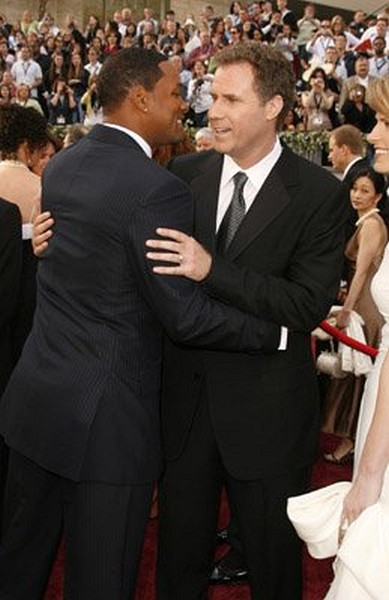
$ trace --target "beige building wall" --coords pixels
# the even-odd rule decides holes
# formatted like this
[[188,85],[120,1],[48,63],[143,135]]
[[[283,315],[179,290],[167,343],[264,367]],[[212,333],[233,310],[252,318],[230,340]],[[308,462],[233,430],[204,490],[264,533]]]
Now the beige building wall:
[[[170,6],[170,0],[61,0],[1,0],[0,5],[0,13],[4,14],[11,23],[19,21],[24,10],[29,10],[34,18],[38,17],[39,12],[47,11],[55,18],[56,24],[60,27],[64,26],[66,14],[72,13],[76,20],[83,30],[89,14],[96,14],[100,19],[104,21],[112,17],[115,10],[128,6],[132,9],[135,16],[139,20],[142,16],[144,7],[149,6],[153,8],[156,14],[164,13]],[[202,6],[202,2],[189,2],[194,8],[191,10],[198,12],[197,6]],[[178,6],[182,2],[177,2]]]

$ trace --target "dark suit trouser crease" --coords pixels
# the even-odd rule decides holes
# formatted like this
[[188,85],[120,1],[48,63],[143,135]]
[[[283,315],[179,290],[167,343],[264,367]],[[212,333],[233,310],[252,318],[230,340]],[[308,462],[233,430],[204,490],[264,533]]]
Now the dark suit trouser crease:
[[47,471],[20,454],[11,450],[4,504],[4,531],[0,546],[0,600],[41,600],[43,595],[62,534],[64,535],[66,557],[64,595],[64,600],[130,600],[133,596],[136,585],[137,572],[152,489],[152,485],[114,485],[92,482],[72,482]]
[[186,446],[181,456],[176,460],[168,463],[159,487],[159,537],[157,575],[157,600],[206,600],[215,547],[215,534],[222,486],[225,480],[237,510],[238,525],[249,571],[252,600],[300,600],[302,587],[301,566],[301,545],[286,515],[286,497],[307,491],[307,469],[297,469],[284,476],[279,476],[265,480],[241,481],[233,478],[225,470],[217,447],[208,410],[207,401],[204,393]]

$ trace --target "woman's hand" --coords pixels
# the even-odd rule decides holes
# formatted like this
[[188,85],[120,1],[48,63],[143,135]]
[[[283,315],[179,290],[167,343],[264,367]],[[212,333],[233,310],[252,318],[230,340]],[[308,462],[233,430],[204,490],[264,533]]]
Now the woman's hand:
[[336,326],[340,329],[344,329],[349,325],[350,319],[350,315],[351,311],[348,310],[343,308],[337,313],[336,318]]
[[383,477],[374,475],[358,475],[351,489],[344,499],[339,536],[340,541],[341,541],[349,525],[357,519],[364,510],[378,501],[382,490]]

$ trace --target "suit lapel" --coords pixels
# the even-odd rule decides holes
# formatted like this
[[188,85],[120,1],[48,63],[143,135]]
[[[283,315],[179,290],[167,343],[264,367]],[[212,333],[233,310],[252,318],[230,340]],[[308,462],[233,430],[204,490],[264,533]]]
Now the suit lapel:
[[227,257],[233,260],[278,217],[279,214],[287,207],[291,200],[288,188],[297,184],[297,171],[294,156],[290,151],[284,148],[280,158],[270,173],[242,222],[226,254]]
[[194,235],[200,242],[212,252],[216,250],[216,228],[217,208],[222,165],[223,163],[222,156],[218,154],[213,154],[210,158],[205,169],[201,175],[192,180],[191,187],[195,203],[195,230]]

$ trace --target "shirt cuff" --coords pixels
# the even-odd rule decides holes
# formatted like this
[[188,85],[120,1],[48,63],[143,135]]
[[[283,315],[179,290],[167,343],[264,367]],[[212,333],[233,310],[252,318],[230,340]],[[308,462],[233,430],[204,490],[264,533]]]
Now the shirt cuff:
[[281,331],[280,342],[278,348],[279,351],[282,351],[287,349],[288,337],[288,328],[283,326],[281,327]]

